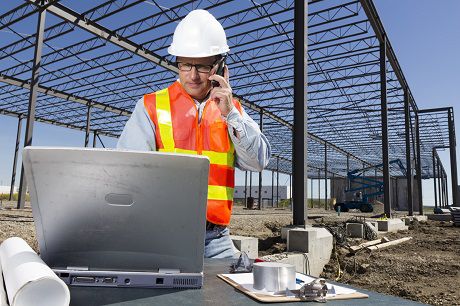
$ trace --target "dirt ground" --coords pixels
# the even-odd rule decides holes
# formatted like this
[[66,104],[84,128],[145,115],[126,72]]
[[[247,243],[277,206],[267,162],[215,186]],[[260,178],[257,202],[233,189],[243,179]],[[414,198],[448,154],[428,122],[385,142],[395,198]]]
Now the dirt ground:
[[[414,239],[394,247],[373,252],[363,251],[351,256],[345,247],[337,246],[333,252],[329,264],[324,268],[322,276],[328,279],[352,285],[356,287],[396,296],[433,305],[460,305],[460,238],[460,227],[454,227],[451,222],[429,222],[414,222],[409,226],[409,230],[385,235],[391,240],[410,236]],[[262,214],[258,211],[248,211],[237,207],[233,213],[230,230],[232,234],[257,237],[259,241],[259,256],[286,251],[286,243],[280,237],[280,230],[282,226],[291,224],[292,220],[291,212],[286,210],[271,210],[269,214]],[[383,209],[377,207],[377,212],[371,213],[364,213],[356,212],[342,213],[339,218],[335,212],[316,208],[309,210],[309,223],[315,226],[323,224],[330,225],[336,225],[349,219],[354,216],[364,216],[369,217],[377,213],[381,213]],[[359,239],[347,239],[348,245],[356,245],[366,241]]]
[[[394,247],[373,252],[359,252],[353,256],[349,255],[345,247],[336,245],[329,263],[324,270],[322,276],[329,279],[374,291],[434,305],[460,305],[460,231],[460,227],[454,227],[451,222],[414,222],[408,230],[386,235],[390,240],[410,236],[414,239]],[[281,227],[292,223],[292,213],[286,209],[246,210],[238,206],[234,208],[230,229],[232,234],[259,238],[259,256],[286,251],[286,241],[281,240],[280,235]],[[9,237],[18,236],[26,240],[33,249],[38,250],[31,210],[28,206],[22,210],[17,210],[13,208],[16,203],[3,201],[0,211],[0,242]],[[369,217],[378,213],[382,209],[377,207],[377,212],[369,214],[356,212],[342,213],[339,218],[335,212],[317,208],[309,209],[309,223],[315,226],[340,224],[353,216],[364,216]],[[363,242],[356,239],[346,239],[350,246]]]

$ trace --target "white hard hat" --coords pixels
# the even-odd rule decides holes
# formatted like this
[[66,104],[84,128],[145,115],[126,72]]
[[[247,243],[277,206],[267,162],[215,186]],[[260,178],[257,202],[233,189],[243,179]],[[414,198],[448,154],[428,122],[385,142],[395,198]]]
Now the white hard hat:
[[229,50],[226,40],[226,35],[222,26],[215,18],[215,17],[205,10],[199,10],[192,10],[178,25],[175,30],[172,43],[168,49],[168,53],[175,56],[190,57],[194,58],[201,57],[207,57],[227,53]]

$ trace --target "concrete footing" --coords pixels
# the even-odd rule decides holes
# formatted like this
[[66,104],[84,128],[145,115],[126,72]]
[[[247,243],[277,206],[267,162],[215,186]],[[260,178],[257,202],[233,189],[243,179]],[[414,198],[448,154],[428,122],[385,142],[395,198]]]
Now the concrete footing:
[[281,230],[281,239],[286,240],[287,240],[287,235],[288,231],[289,231],[293,229],[303,229],[306,227],[304,226],[288,225],[290,226],[282,227]]
[[400,230],[408,230],[408,228],[405,224],[401,219],[390,219],[386,220],[379,220],[377,221],[378,225],[378,231],[391,232],[396,232]]
[[250,259],[254,259],[258,258],[258,239],[253,237],[238,236],[234,235],[230,235],[230,237],[238,251],[243,252],[243,251],[247,254]]
[[428,219],[426,215],[418,215],[414,216],[408,216],[401,218],[405,223],[405,225],[409,225],[411,222],[415,220],[421,222],[426,222]]
[[287,238],[287,250],[291,253],[293,252],[306,253],[307,259],[303,254],[304,260],[308,260],[307,264],[309,268],[307,272],[314,276],[319,276],[325,266],[329,261],[332,252],[333,244],[333,237],[326,228],[308,227],[304,229],[292,229],[288,231]]
[[347,222],[346,227],[347,236],[353,238],[363,238],[364,236],[364,225],[360,223],[348,223]]

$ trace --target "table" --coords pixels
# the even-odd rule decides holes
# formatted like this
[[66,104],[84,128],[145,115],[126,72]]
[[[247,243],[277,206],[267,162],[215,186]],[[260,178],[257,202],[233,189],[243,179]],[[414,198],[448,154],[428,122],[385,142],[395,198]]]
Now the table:
[[[205,259],[205,265],[204,269],[205,275],[203,288],[199,289],[155,289],[133,288],[111,288],[89,287],[70,287],[71,297],[71,306],[99,306],[103,305],[132,306],[162,305],[166,306],[199,305],[237,306],[244,305],[261,305],[286,306],[293,303],[278,303],[262,304],[252,299],[215,276],[220,273],[227,273],[231,260],[225,259]],[[374,306],[381,305],[424,305],[419,303],[392,296],[377,293],[361,289],[357,290],[370,296],[368,299],[359,299],[335,301],[329,301],[326,305],[370,305]],[[308,305],[324,305],[323,303],[313,303],[309,302]],[[294,305],[299,305],[303,302],[298,302]]]

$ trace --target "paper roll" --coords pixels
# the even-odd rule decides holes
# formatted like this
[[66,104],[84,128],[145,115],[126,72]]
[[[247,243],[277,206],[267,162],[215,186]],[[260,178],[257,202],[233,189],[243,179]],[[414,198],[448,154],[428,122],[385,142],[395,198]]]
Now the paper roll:
[[0,264],[0,306],[8,306],[7,298],[6,297],[6,293],[4,289],[4,283],[2,271],[1,266],[1,261]]
[[56,275],[40,258],[23,239],[17,237],[13,237],[4,241],[0,247],[0,260],[3,271],[5,285],[10,306],[51,306],[68,306],[70,303],[70,294],[67,285],[60,279]]
[[261,290],[266,290],[272,292],[276,292],[283,291],[287,289],[291,290],[296,289],[295,275],[296,275],[295,267],[293,265],[275,262],[257,262],[259,263],[254,263],[253,267],[254,289]]

